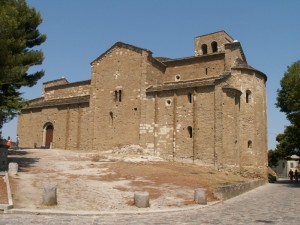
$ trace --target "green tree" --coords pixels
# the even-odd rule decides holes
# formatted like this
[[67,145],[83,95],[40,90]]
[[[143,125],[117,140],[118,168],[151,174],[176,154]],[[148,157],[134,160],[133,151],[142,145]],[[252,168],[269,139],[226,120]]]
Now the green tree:
[[281,89],[278,90],[277,102],[276,106],[280,108],[280,110],[286,114],[287,118],[291,124],[285,128],[284,133],[277,135],[276,139],[278,143],[276,149],[280,154],[283,157],[293,154],[299,154],[300,146],[300,61],[298,61],[289,66],[287,71],[284,75],[281,81]]
[[37,50],[35,47],[43,43],[46,39],[46,35],[39,32],[37,28],[42,21],[40,14],[33,8],[28,6],[25,0],[0,0],[0,132],[3,125],[17,115],[18,111],[21,109],[25,102],[20,91],[20,88],[25,86],[32,87],[44,74],[43,70],[32,73],[28,73],[29,68],[33,66],[42,64],[44,58],[42,50]]
[[286,113],[287,117],[290,122],[298,127],[300,127],[300,61],[296,61],[298,62],[293,63],[288,69],[281,81],[281,89],[278,90],[277,104],[276,105],[280,108],[282,112]]
[[278,164],[278,160],[280,157],[279,152],[275,150],[269,150],[268,153],[268,163],[269,167],[276,167]]

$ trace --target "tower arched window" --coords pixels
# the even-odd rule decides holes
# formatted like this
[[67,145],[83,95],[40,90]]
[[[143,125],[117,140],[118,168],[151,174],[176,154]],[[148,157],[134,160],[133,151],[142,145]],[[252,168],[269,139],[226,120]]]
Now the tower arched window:
[[211,43],[212,52],[217,52],[218,50],[218,45],[216,41],[215,41]]
[[205,44],[204,43],[201,47],[203,55],[207,54],[207,45]]

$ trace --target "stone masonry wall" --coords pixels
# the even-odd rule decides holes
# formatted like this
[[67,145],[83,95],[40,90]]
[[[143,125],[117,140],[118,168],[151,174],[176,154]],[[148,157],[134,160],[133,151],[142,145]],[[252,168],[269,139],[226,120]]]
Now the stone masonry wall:
[[[56,148],[71,149],[105,150],[126,145],[139,145],[166,159],[200,164],[231,171],[240,172],[248,176],[259,176],[266,179],[267,159],[266,90],[266,79],[265,75],[247,65],[240,43],[234,41],[226,32],[223,31],[195,38],[196,57],[191,57],[165,61],[161,63],[155,59],[150,51],[122,43],[117,43],[91,63],[91,80],[71,83],[64,79],[48,82],[44,84],[43,98],[39,98],[30,103],[32,107],[25,108],[19,116],[18,131],[20,139],[20,146],[26,147],[41,146],[45,145],[46,127],[50,124],[54,126],[52,146]],[[42,107],[42,102],[53,102],[64,98],[69,100],[62,101]],[[203,55],[200,50],[203,43],[209,48],[207,54]],[[212,42],[217,42],[218,50],[213,52]],[[71,99],[70,98],[83,96],[91,97],[88,103],[86,97]]]
[[144,97],[141,92],[145,93],[146,69],[144,62],[147,58],[147,55],[127,48],[116,47],[103,57],[92,64],[92,84],[91,107],[93,111],[91,127],[94,127],[91,135],[93,144],[92,149],[102,149],[131,144],[139,144],[140,125],[141,113],[141,101]]
[[87,149],[88,144],[89,142],[87,137],[88,135],[88,123],[86,123],[86,119],[88,119],[89,115],[88,105],[79,105],[75,106],[69,106],[59,107],[45,108],[41,110],[31,110],[25,111],[19,115],[18,130],[18,135],[20,136],[19,145],[23,147],[45,146],[45,125],[50,123],[54,126],[53,137],[53,147],[57,148],[66,149]]
[[224,69],[224,55],[220,54],[219,55],[209,56],[196,60],[192,62],[188,61],[185,61],[181,63],[177,63],[173,65],[171,64],[166,70],[164,78],[164,82],[185,81],[189,80],[216,77],[223,73]]
[[199,87],[195,93],[194,104],[195,112],[194,121],[194,134],[195,162],[199,164],[210,165],[214,165],[215,161],[215,118],[215,114],[213,113],[215,109],[215,91],[214,86],[208,86],[204,87]]
[[[231,102],[226,103],[229,99],[225,102],[223,121],[224,126],[223,133],[223,148],[228,156],[223,157],[223,164],[229,167],[234,167],[241,172],[251,174],[260,174],[264,176],[264,171],[267,167],[267,144],[266,121],[266,109],[265,88],[265,80],[263,76],[252,70],[233,70],[231,78],[228,82],[232,88],[233,87],[242,92],[241,93],[238,106],[234,109],[234,100],[233,96]],[[234,124],[235,129],[231,129],[231,128]]]
[[45,88],[44,95],[45,100],[59,99],[64,98],[68,98],[80,96],[85,96],[90,94],[90,81],[85,81],[87,82],[80,82],[64,85],[55,86],[47,88]]

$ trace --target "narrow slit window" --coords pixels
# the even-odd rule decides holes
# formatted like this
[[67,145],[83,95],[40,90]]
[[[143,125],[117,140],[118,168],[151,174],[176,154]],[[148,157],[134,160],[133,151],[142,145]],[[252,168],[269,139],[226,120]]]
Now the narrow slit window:
[[120,103],[122,100],[122,90],[119,90],[119,94],[118,98],[120,99],[118,99]]
[[189,137],[192,138],[193,136],[193,128],[190,126],[189,125],[187,129],[188,131]]
[[111,121],[113,125],[113,121],[114,117],[113,112],[110,111],[109,113],[111,120]]
[[249,103],[251,99],[252,94],[250,90],[247,90],[246,93],[246,103]]
[[115,101],[118,101],[118,91],[116,89],[114,93],[115,93]]
[[192,93],[188,93],[188,102],[191,103],[192,103],[193,98]]

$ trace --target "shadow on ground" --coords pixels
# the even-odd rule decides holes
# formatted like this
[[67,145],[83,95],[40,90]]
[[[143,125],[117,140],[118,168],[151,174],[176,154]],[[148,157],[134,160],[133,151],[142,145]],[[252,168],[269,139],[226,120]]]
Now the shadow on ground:
[[275,183],[276,184],[284,184],[286,186],[293,188],[300,188],[300,179],[297,184],[295,180],[294,179],[292,183],[290,180],[291,179],[285,178],[280,178],[282,179],[278,179]]
[[8,152],[8,163],[13,162],[18,163],[18,167],[20,172],[23,172],[27,170],[26,168],[27,168],[34,165],[35,163],[39,161],[40,158],[35,158],[25,157],[21,157],[29,154],[26,150],[20,150],[10,149]]

